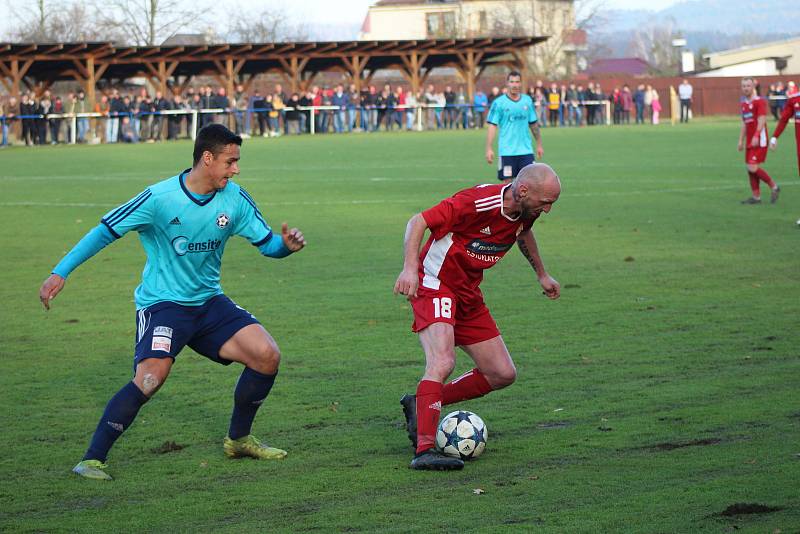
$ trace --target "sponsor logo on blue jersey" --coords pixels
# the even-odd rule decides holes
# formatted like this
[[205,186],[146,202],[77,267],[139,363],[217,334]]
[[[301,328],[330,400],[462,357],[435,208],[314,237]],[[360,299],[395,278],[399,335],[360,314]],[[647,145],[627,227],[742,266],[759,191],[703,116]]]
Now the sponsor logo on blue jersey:
[[188,237],[184,236],[177,236],[172,241],[172,245],[175,251],[178,256],[183,256],[188,253],[208,253],[216,250],[221,246],[222,241],[218,239],[209,239],[205,241],[195,242],[190,242]]

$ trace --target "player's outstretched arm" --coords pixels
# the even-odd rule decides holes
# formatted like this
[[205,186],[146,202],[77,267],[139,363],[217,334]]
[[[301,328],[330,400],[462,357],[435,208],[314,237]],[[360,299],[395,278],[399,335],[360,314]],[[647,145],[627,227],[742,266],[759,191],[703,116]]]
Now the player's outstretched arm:
[[65,279],[57,274],[51,274],[43,283],[40,289],[40,300],[46,310],[50,310],[50,301],[54,299],[63,288],[65,284]]
[[537,277],[545,295],[549,298],[554,300],[560,297],[560,284],[547,273],[543,264],[533,232],[530,230],[519,235],[517,241],[520,250],[531,265],[536,273]]
[[50,276],[45,280],[40,289],[40,300],[47,311],[50,309],[50,301],[63,289],[66,279],[72,271],[84,262],[96,254],[115,239],[108,228],[101,224],[88,232],[54,268]]
[[780,136],[787,125],[789,120],[794,114],[794,106],[787,104],[784,108],[774,131],[772,137],[770,141],[770,148],[774,151],[777,145],[777,140]]
[[408,222],[404,239],[404,266],[394,286],[394,294],[401,294],[411,297],[416,297],[419,283],[418,275],[419,259],[419,247],[427,227],[427,223],[422,215],[418,213],[413,216]]
[[287,222],[282,222],[281,232],[284,245],[292,252],[298,251],[305,247],[307,243],[301,231],[296,228],[289,229]]

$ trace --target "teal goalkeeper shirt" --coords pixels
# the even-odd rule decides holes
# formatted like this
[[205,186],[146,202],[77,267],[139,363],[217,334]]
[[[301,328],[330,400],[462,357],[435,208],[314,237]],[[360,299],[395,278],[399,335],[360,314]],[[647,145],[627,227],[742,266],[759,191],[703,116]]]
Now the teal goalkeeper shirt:
[[109,212],[100,220],[116,239],[133,230],[137,231],[147,256],[141,282],[134,294],[137,310],[165,300],[184,305],[201,305],[214,296],[222,293],[220,282],[221,259],[227,239],[234,235],[242,236],[257,247],[269,242],[273,234],[253,200],[245,190],[232,181],[224,188],[201,200],[187,190],[183,180],[188,171],[150,186],[132,200]]
[[537,122],[538,118],[531,97],[526,94],[521,94],[519,100],[515,101],[504,94],[495,99],[492,104],[486,121],[498,127],[499,131],[498,142],[498,156],[511,156],[533,154],[530,128],[530,124]]

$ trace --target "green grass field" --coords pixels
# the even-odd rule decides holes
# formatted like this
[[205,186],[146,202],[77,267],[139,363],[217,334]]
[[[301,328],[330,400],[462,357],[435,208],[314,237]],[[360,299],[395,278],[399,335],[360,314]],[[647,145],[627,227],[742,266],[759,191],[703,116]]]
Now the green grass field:
[[[284,220],[303,229],[310,245],[301,253],[281,261],[264,258],[241,238],[230,241],[222,273],[225,292],[257,316],[280,344],[284,358],[278,381],[256,420],[254,433],[291,453],[284,462],[229,461],[221,455],[239,366],[220,367],[185,349],[168,381],[110,453],[111,484],[89,481],[72,475],[108,398],[130,378],[135,322],[132,294],[145,260],[140,245],[131,234],[75,271],[49,314],[40,309],[37,289],[54,264],[107,210],[190,165],[191,144],[17,148],[0,151],[3,286],[0,313],[0,431],[0,532],[523,532],[797,532],[800,527],[800,245],[800,183],[790,134],[765,165],[784,188],[778,205],[739,206],[749,192],[742,155],[735,150],[739,123],[726,120],[679,126],[544,130],[545,158],[563,178],[562,199],[534,228],[546,266],[564,287],[560,301],[545,300],[525,259],[515,251],[486,275],[483,290],[520,372],[511,388],[459,405],[483,416],[491,433],[486,454],[457,473],[412,472],[399,397],[414,389],[424,364],[407,303],[391,291],[402,264],[402,238],[407,218],[457,190],[494,179],[494,168],[484,163],[482,132],[333,136],[245,140],[240,179],[274,227]],[[736,503],[767,505],[772,512],[723,514]],[[456,373],[470,368],[468,357],[460,353]],[[184,448],[164,453],[166,441]]]

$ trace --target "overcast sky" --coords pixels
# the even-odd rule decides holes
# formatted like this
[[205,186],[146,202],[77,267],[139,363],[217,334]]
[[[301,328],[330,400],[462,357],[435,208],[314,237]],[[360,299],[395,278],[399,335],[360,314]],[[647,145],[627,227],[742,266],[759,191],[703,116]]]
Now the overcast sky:
[[[207,2],[218,7],[215,20],[219,20],[222,27],[226,25],[226,14],[238,5],[246,11],[255,13],[268,8],[285,10],[290,13],[294,21],[313,25],[332,24],[360,24],[363,20],[367,10],[377,0],[296,0],[292,2],[285,0],[237,0],[239,1]],[[676,3],[680,0],[625,0],[597,0],[609,8],[647,8],[657,10]],[[8,7],[13,11],[30,9],[36,5],[29,0],[0,0],[0,14]],[[0,16],[0,35],[5,35],[12,27],[14,17]],[[59,6],[64,4],[65,0],[45,0],[45,5]],[[207,3],[202,1],[184,0],[187,5]]]

